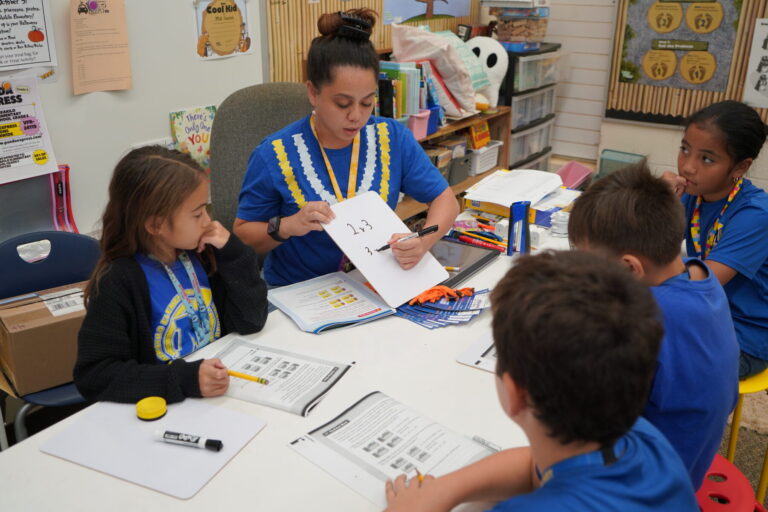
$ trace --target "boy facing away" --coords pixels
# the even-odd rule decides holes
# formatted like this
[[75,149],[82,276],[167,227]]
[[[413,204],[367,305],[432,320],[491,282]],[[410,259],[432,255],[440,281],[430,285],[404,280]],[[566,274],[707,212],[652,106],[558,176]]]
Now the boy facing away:
[[683,259],[680,254],[685,228],[683,207],[665,182],[653,176],[644,162],[620,170],[594,183],[575,203],[569,222],[569,237],[575,247],[613,259],[631,271],[640,282],[650,287],[662,314],[664,330],[656,371],[643,416],[661,431],[676,449],[688,470],[694,488],[698,489],[718,449],[728,416],[735,405],[738,394],[738,369],[739,349],[726,296],[714,273],[698,258]]
[[527,436],[531,446],[504,450],[443,477],[406,480],[404,475],[387,484],[388,511],[446,511],[465,501],[501,501],[493,511],[565,510],[570,511],[617,510],[637,512],[655,510],[698,511],[689,478],[677,454],[661,433],[639,416],[645,404],[663,332],[654,300],[647,289],[619,266],[594,255],[575,251],[522,257],[493,290],[493,336],[497,353],[496,386],[502,408]]

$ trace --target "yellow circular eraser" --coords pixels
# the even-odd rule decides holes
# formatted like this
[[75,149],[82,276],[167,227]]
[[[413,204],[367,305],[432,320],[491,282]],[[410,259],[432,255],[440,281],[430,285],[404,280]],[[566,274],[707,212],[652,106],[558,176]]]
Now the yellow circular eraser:
[[151,421],[156,420],[164,416],[167,411],[166,401],[164,398],[156,396],[153,396],[142,399],[136,403],[136,412],[139,419],[146,421]]

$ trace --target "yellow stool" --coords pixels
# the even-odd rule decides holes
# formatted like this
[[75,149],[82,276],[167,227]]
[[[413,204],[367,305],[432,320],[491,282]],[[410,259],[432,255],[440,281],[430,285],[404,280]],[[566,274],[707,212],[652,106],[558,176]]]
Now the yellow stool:
[[[760,373],[739,382],[739,395],[737,404],[733,415],[732,424],[727,453],[727,459],[732,463],[734,460],[741,418],[744,394],[748,394],[768,390],[768,369]],[[762,504],[765,500],[766,492],[768,488],[768,450],[767,448],[756,495],[757,501]]]

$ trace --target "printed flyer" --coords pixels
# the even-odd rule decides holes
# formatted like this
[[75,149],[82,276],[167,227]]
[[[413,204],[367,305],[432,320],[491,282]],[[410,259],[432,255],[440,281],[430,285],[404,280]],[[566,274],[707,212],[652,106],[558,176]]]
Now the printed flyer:
[[0,71],[28,68],[38,66],[48,66],[55,67],[57,62],[51,18],[51,11],[48,0],[13,0],[0,2]]
[[197,40],[196,52],[199,57],[206,60],[232,56],[251,52],[251,38],[249,34],[248,18],[246,7],[246,0],[194,0]]
[[50,173],[58,170],[37,89],[38,78],[34,76],[9,78],[0,85],[0,184],[11,182]]
[[762,108],[768,108],[768,19],[757,19],[754,32],[747,71],[742,98],[745,103],[753,107]]

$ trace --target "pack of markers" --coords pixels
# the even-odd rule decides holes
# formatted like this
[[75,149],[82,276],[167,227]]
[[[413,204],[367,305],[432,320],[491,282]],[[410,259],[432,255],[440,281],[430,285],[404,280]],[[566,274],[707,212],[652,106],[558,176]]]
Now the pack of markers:
[[397,308],[395,315],[404,318],[427,328],[432,329],[469,322],[490,305],[489,289],[476,291],[470,296],[463,296],[456,299],[443,298],[433,302],[425,302],[421,304],[405,304]]

